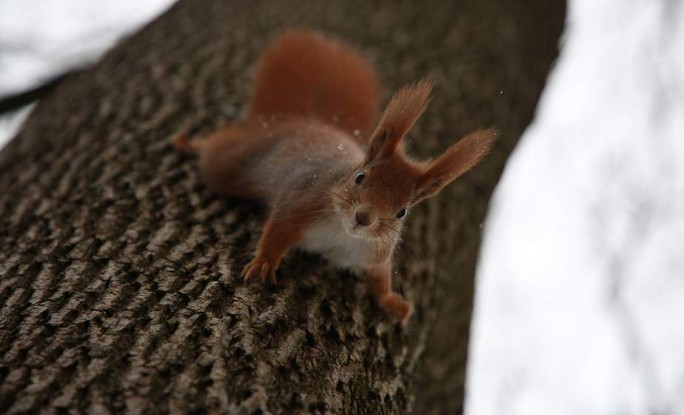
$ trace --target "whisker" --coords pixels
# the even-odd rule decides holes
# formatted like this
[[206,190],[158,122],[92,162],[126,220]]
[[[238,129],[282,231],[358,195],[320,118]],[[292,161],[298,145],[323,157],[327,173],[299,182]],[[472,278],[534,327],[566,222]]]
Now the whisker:
[[286,214],[280,213],[275,216],[276,218],[281,220],[286,219],[292,219],[300,217],[303,218],[320,215],[321,216],[328,214],[332,214],[337,211],[333,208],[320,208],[322,209],[317,209],[309,211],[303,212],[290,212]]
[[379,234],[379,236],[378,241],[379,239],[381,249],[385,249],[390,247],[393,242],[394,239],[390,233],[386,230],[382,228],[378,228]]
[[346,235],[346,231],[343,230],[339,232],[338,233],[333,241],[333,245],[335,248],[339,247],[343,239]]
[[342,200],[348,203],[349,205],[353,205],[353,202],[349,199],[343,196],[332,191],[320,188],[314,187],[311,189],[315,190],[337,197]]
[[384,223],[383,222],[381,219],[378,223],[382,226],[391,230],[397,233],[398,234],[400,234],[400,231],[391,226]]

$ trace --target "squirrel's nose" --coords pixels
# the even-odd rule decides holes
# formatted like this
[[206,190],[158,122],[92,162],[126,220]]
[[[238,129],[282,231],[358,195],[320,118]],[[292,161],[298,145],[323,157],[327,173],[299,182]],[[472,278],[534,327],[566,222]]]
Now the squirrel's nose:
[[357,211],[355,215],[356,220],[359,226],[367,226],[371,224],[371,217],[369,213],[365,211]]

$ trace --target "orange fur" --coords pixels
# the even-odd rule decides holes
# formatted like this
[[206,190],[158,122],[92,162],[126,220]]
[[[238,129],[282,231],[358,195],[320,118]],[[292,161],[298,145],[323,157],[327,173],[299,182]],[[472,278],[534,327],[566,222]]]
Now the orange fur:
[[291,30],[279,36],[265,51],[258,66],[253,95],[249,107],[249,117],[268,120],[272,117],[287,116],[305,116],[317,118],[352,134],[357,130],[357,136],[368,137],[378,114],[380,89],[378,80],[370,63],[357,51],[338,40],[329,39],[318,33],[304,30]]
[[276,39],[263,55],[247,120],[239,125],[224,127],[205,138],[191,141],[184,133],[175,137],[172,144],[181,151],[199,154],[201,175],[211,189],[223,195],[261,199],[267,202],[271,210],[253,260],[243,270],[244,279],[275,282],[277,269],[283,256],[294,246],[320,253],[336,264],[363,272],[369,292],[381,308],[402,321],[409,317],[412,305],[391,290],[392,256],[403,225],[403,217],[409,208],[434,194],[478,163],[491,148],[495,135],[490,129],[473,133],[449,148],[443,155],[433,162],[414,162],[404,154],[403,140],[429,104],[432,85],[428,80],[405,87],[393,96],[366,145],[354,135],[354,130],[371,131],[371,121],[376,118],[378,85],[371,67],[357,52],[340,42],[307,31],[291,31]]
[[382,157],[386,157],[390,155],[395,151],[397,146],[408,133],[425,110],[430,100],[430,96],[432,89],[432,85],[428,80],[423,80],[415,85],[409,86],[403,88],[393,96],[384,112],[380,121],[371,138],[367,161]]
[[479,130],[463,138],[448,148],[436,161],[432,162],[417,184],[419,191],[415,197],[414,204],[437,193],[445,186],[469,170],[476,165],[488,154],[492,147],[496,132],[492,130]]
[[192,141],[189,137],[186,131],[180,131],[172,140],[172,145],[179,151],[191,154],[195,153],[199,150],[196,142]]

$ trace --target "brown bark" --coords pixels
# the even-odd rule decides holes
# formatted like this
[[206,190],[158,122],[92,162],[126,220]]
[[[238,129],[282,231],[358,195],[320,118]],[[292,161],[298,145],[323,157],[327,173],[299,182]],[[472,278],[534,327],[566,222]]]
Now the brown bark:
[[[371,2],[253,1],[183,1],[105,56],[96,66],[68,80],[38,106],[20,134],[0,154],[0,412],[99,412],[358,413],[457,413],[461,411],[475,260],[486,206],[505,159],[530,118],[552,59],[562,24],[564,3],[539,0],[512,2],[491,0]],[[242,284],[239,274],[254,248],[264,216],[252,205],[211,195],[199,181],[195,162],[172,151],[167,138],[182,125],[195,124],[205,129],[237,117],[250,89],[251,69],[262,46],[275,34],[289,26],[314,27],[342,37],[361,48],[375,62],[389,93],[401,84],[429,75],[436,83],[434,100],[412,137],[411,151],[423,156],[435,154],[459,136],[478,127],[500,128],[502,139],[488,160],[438,198],[411,212],[398,258],[400,276],[395,283],[417,307],[406,329],[390,321],[364,294],[363,283],[348,273],[335,271],[318,257],[295,252],[283,261],[279,278],[286,285],[278,290]]]

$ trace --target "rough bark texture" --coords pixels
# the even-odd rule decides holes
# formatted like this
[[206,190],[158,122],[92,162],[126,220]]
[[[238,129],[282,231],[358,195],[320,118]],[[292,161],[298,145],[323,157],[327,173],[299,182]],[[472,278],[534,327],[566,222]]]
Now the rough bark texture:
[[[336,2],[249,1],[184,1],[106,55],[98,65],[68,80],[38,106],[17,138],[0,155],[0,412],[99,412],[358,413],[457,413],[461,411],[474,270],[481,227],[489,197],[508,153],[530,119],[562,29],[564,3],[539,0],[520,2],[468,0],[378,2],[350,1]],[[274,290],[242,283],[238,274],[252,253],[264,217],[255,206],[214,196],[200,184],[195,162],[172,151],[167,138],[182,125],[192,124],[204,129],[238,117],[250,88],[251,70],[261,48],[272,35],[289,26],[314,27],[342,37],[361,48],[375,62],[389,94],[397,86],[428,75],[437,83],[433,103],[412,137],[411,149],[420,156],[435,154],[460,135],[479,127],[498,127],[502,138],[492,157],[448,191],[411,213],[397,258],[399,266],[395,283],[417,307],[407,328],[393,323],[369,301],[358,278],[332,269],[320,258],[295,252],[284,261],[279,275],[285,286]]]

